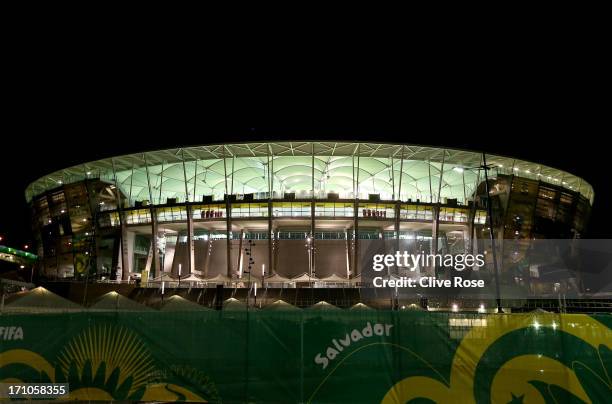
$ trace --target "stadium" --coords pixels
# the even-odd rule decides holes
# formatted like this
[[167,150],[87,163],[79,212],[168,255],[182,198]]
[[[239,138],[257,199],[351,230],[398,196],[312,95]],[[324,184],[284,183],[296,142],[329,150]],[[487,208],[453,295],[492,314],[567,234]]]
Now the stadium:
[[536,163],[478,152],[404,144],[305,141],[206,145],[155,151],[119,156],[82,164],[46,175],[27,186],[26,197],[32,208],[32,224],[38,248],[40,279],[127,283],[189,287],[212,287],[220,284],[235,289],[258,287],[281,288],[359,288],[361,268],[370,257],[373,243],[381,243],[393,250],[417,242],[419,249],[450,254],[487,249],[483,242],[490,238],[487,207],[490,202],[495,239],[526,240],[544,238],[578,239],[585,230],[594,196],[593,188],[584,180],[572,174]]
[[[204,145],[118,156],[70,167],[34,181],[26,190],[36,242],[36,253],[0,247],[1,258],[18,265],[31,283],[0,278],[3,294],[0,303],[0,382],[51,384],[70,390],[52,397],[75,401],[133,402],[322,403],[385,402],[604,402],[609,393],[608,365],[612,339],[609,294],[594,296],[588,289],[610,287],[610,240],[585,245],[596,261],[584,264],[570,254],[557,261],[554,253],[576,250],[585,231],[594,197],[593,188],[578,176],[539,164],[481,152],[403,144],[295,141],[291,142]],[[445,255],[467,283],[495,285],[494,295],[438,294],[441,284],[451,283],[445,263],[424,264],[417,261],[420,254]],[[385,267],[380,280],[390,284],[419,282],[423,287],[414,295],[399,294],[397,287],[371,288],[367,275],[377,261]],[[460,268],[470,255],[481,258],[478,271]],[[17,396],[0,389],[0,398],[33,398],[30,393]],[[410,256],[412,273],[401,272]],[[582,299],[570,300],[576,290]]]

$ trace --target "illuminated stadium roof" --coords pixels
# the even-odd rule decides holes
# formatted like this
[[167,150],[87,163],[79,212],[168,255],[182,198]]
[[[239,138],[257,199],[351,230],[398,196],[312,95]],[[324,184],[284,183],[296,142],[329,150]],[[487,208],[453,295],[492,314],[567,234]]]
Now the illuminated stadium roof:
[[[173,197],[180,201],[200,201],[202,195],[213,195],[214,199],[222,199],[224,194],[267,194],[272,190],[275,196],[281,197],[284,192],[295,192],[297,197],[310,197],[313,186],[313,164],[314,168],[314,190],[316,198],[324,198],[328,192],[336,192],[343,198],[354,198],[356,193],[366,200],[369,194],[379,194],[384,201],[393,199],[435,201],[439,198],[455,198],[461,202],[471,199],[476,184],[482,181],[483,174],[478,168],[482,163],[482,153],[453,149],[406,145],[345,142],[289,142],[228,144],[188,147],[132,154],[104,159],[75,166],[49,174],[30,184],[25,192],[27,200],[50,189],[87,178],[97,178],[119,186],[130,201],[149,200],[156,204]],[[489,176],[494,176],[498,173],[511,174],[554,184],[582,194],[592,202],[594,190],[586,181],[569,173],[539,164],[496,155],[487,154],[487,163],[493,166]]]

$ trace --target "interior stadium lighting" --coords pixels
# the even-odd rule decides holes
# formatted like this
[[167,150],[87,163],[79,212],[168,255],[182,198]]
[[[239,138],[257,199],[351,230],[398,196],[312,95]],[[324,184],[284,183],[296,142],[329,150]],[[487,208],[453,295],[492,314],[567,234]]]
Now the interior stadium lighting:
[[87,173],[86,173],[88,176],[91,175],[91,171],[87,171]]
[[457,303],[453,303],[451,307],[453,312],[458,312],[458,305]]
[[512,169],[515,171],[519,171],[519,168],[515,167]]
[[461,167],[457,167],[459,166],[455,167],[454,166],[453,171],[460,173],[463,173],[464,171],[465,170]]
[[479,306],[478,311],[480,313],[484,313],[485,311],[485,306],[482,302]]
[[529,174],[532,172],[529,170],[525,170],[526,173]]
[[499,168],[503,168],[504,167],[503,164],[499,164],[498,166]]
[[61,184],[63,183],[62,180],[58,180],[58,184],[62,185]]
[[533,327],[537,330],[539,329],[540,325],[540,324],[536,319],[533,324]]
[[552,326],[553,330],[556,330],[557,326],[557,324],[554,320],[552,323]]
[[20,269],[24,269],[26,267],[24,265],[20,265]]

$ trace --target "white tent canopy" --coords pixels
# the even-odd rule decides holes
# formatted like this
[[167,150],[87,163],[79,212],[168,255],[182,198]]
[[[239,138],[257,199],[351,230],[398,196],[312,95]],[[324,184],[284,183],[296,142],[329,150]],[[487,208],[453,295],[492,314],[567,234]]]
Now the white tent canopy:
[[349,281],[349,279],[341,277],[335,274],[333,274],[329,276],[324,278],[321,278],[320,281],[324,282],[343,283],[348,283]]
[[211,309],[198,304],[184,298],[178,295],[174,295],[164,300],[163,304],[160,309],[162,311],[211,311]]
[[244,310],[246,309],[246,305],[245,303],[234,298],[229,298],[223,302],[223,310]]
[[182,278],[179,280],[182,282],[204,282],[204,279],[203,279],[199,277],[194,274],[190,274],[188,277]]
[[284,310],[299,310],[299,308],[283,300],[279,299],[273,303],[264,307],[265,310],[277,310],[281,311]]
[[309,307],[308,310],[339,310],[341,309],[331,304],[324,301],[321,301]]
[[156,277],[149,280],[151,282],[174,281],[176,280],[176,279],[172,277],[170,273],[168,272],[161,272],[159,276]]
[[319,279],[314,276],[310,276],[306,273],[301,274],[291,279],[292,282],[313,282],[318,280]]
[[286,283],[290,281],[290,279],[279,275],[276,273],[265,278],[264,281],[266,283]]
[[64,298],[53,293],[42,287],[38,287],[28,291],[18,293],[8,298],[8,302],[3,309],[4,312],[24,313],[67,312],[73,312],[84,311],[83,307]]
[[351,306],[349,310],[374,310],[373,308],[362,303],[357,303],[352,306]]
[[89,310],[96,311],[151,311],[152,309],[128,298],[114,291],[111,291],[99,297],[89,308]]
[[229,282],[232,280],[230,278],[221,274],[219,274],[214,277],[201,280],[199,281],[203,282],[214,283],[212,282],[220,283],[224,283]]

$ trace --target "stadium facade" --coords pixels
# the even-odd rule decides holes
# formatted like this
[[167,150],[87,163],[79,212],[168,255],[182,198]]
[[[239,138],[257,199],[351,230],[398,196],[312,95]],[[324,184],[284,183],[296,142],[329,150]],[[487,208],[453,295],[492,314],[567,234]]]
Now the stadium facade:
[[[359,280],[361,262],[367,259],[368,243],[381,240],[397,249],[409,241],[428,251],[456,253],[484,248],[479,243],[489,237],[487,203],[491,203],[494,233],[497,239],[579,238],[585,230],[594,196],[593,189],[585,180],[566,172],[532,162],[478,152],[403,144],[299,141],[208,145],[130,154],[82,164],[43,176],[29,185],[25,193],[32,210],[32,223],[40,258],[40,277],[50,279],[93,279],[128,280],[135,274],[143,274],[150,281],[165,275],[174,278],[240,284],[246,275],[276,283],[292,279],[296,283],[325,279],[342,283]],[[486,163],[491,198],[487,198],[484,159]]]

